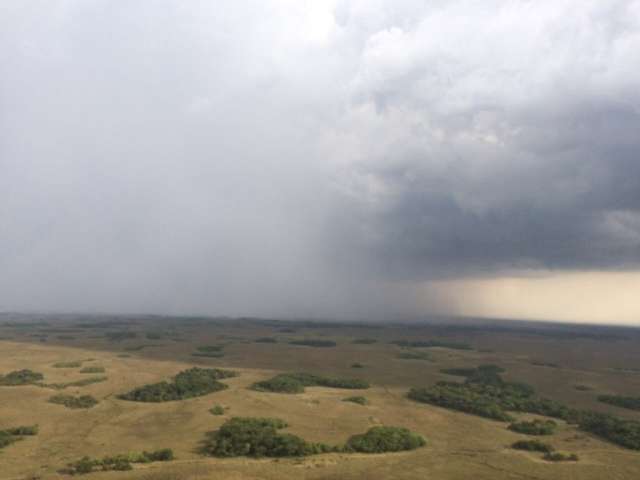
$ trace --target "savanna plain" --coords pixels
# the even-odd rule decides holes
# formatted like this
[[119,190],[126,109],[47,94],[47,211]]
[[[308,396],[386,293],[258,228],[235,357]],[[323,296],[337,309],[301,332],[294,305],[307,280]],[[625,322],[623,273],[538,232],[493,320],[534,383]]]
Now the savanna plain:
[[85,478],[89,480],[322,479],[554,479],[640,479],[640,331],[632,328],[587,326],[526,322],[447,320],[410,324],[378,324],[195,317],[1,314],[0,319],[0,478],[19,480]]

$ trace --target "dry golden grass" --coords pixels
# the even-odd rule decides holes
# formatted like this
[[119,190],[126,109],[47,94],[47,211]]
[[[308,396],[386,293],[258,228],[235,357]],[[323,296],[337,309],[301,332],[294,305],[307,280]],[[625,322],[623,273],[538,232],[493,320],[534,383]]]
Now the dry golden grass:
[[[561,340],[505,334],[477,335],[470,340],[478,348],[494,352],[430,349],[434,362],[396,359],[398,348],[385,342],[407,333],[401,330],[323,329],[303,329],[295,333],[280,333],[266,325],[232,325],[178,328],[184,341],[133,339],[116,343],[93,337],[101,333],[93,329],[73,333],[77,340],[58,340],[53,332],[48,343],[39,343],[21,330],[2,327],[0,333],[13,339],[0,341],[0,373],[27,367],[44,374],[46,383],[63,383],[87,378],[76,369],[52,368],[57,361],[84,360],[83,367],[94,364],[106,367],[107,382],[65,389],[64,393],[94,395],[101,403],[89,410],[68,410],[46,402],[54,390],[34,386],[0,387],[0,428],[39,423],[41,433],[0,450],[0,479],[70,478],[56,472],[67,463],[86,455],[95,457],[132,451],[173,448],[176,461],[136,466],[132,472],[98,472],[85,477],[90,480],[113,479],[157,480],[254,479],[437,479],[448,480],[461,479],[640,479],[640,453],[615,447],[564,424],[547,440],[559,449],[577,453],[581,460],[575,464],[554,464],[541,460],[540,455],[511,450],[507,447],[522,436],[506,429],[506,424],[409,401],[404,397],[409,387],[426,385],[448,377],[438,372],[442,368],[497,363],[507,368],[506,377],[531,382],[541,393],[574,406],[611,411],[637,419],[640,415],[600,404],[594,400],[598,393],[640,394],[640,374],[616,372],[610,368],[639,364],[640,351],[635,340],[613,343],[590,340]],[[425,436],[428,446],[412,452],[380,455],[328,454],[299,459],[218,459],[201,457],[196,450],[205,433],[219,426],[230,416],[263,416],[283,418],[292,426],[287,430],[311,441],[341,444],[351,435],[381,424],[407,427]],[[115,395],[140,385],[163,380],[192,365],[234,368],[241,376],[223,381],[231,388],[207,396],[181,401],[156,404],[119,401]],[[372,382],[372,389],[358,392],[372,403],[363,406],[341,401],[355,391],[312,387],[298,396],[251,391],[248,385],[283,371],[301,371],[364,378]],[[254,338],[273,335],[282,339],[306,336],[335,339],[339,345],[335,348],[313,348],[279,344],[253,343]],[[228,342],[223,359],[190,357],[196,346]],[[381,339],[372,345],[351,345],[351,339],[365,336]],[[562,368],[533,367],[532,358],[561,364]],[[216,403],[230,408],[223,416],[212,416],[208,410]],[[127,348],[146,344],[162,345],[130,351],[128,359],[117,356]],[[576,391],[575,384],[591,385],[594,391]],[[355,361],[367,366],[361,370],[350,367]],[[428,329],[418,334],[428,337]]]

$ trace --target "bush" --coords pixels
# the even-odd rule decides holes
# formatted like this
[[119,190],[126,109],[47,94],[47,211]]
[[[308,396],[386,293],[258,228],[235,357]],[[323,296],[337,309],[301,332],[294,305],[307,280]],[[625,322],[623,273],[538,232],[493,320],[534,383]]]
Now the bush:
[[350,343],[355,344],[363,344],[365,345],[377,343],[377,341],[376,339],[366,338],[357,338],[359,339],[355,339]]
[[364,365],[358,362],[351,364],[351,368],[361,369],[366,367]]
[[133,468],[131,464],[136,463],[149,463],[159,461],[170,461],[174,459],[173,451],[170,449],[155,450],[157,451],[148,452],[124,454],[112,456],[106,456],[101,459],[92,459],[86,456],[79,460],[68,465],[68,473],[72,474],[87,474],[96,470],[107,471],[127,471]]
[[600,402],[631,410],[640,410],[640,397],[629,397],[614,395],[601,395],[597,397]]
[[369,383],[363,380],[357,379],[338,379],[305,373],[294,373],[290,374],[280,374],[270,379],[253,384],[252,389],[259,391],[264,391],[282,393],[300,393],[304,392],[305,387],[316,386],[321,386],[333,388],[356,389],[364,389],[369,388]]
[[179,373],[175,376],[173,382],[167,382],[165,381],[140,387],[124,394],[119,395],[118,398],[125,400],[144,402],[160,402],[187,399],[208,394],[228,388],[226,385],[218,381],[219,379],[230,378],[237,375],[234,371],[215,369],[204,369],[195,367]]
[[4,434],[14,436],[33,436],[38,434],[39,430],[38,425],[34,425],[30,426],[21,426],[7,429],[3,431],[0,431],[0,434]]
[[197,347],[197,351],[206,353],[213,352],[219,352],[223,350],[225,346],[221,345],[208,345],[204,346],[201,346]]
[[536,420],[531,421],[513,422],[508,428],[514,432],[530,435],[550,435],[554,433],[557,426],[556,422],[549,420],[544,421],[536,419]]
[[378,426],[370,429],[365,433],[352,436],[347,442],[345,449],[348,451],[354,451],[364,453],[381,453],[414,450],[427,444],[423,437],[404,428],[396,427]]
[[216,405],[210,409],[209,412],[212,414],[217,416],[224,415],[225,411],[225,409],[223,406],[219,405]]
[[309,443],[295,435],[278,433],[278,430],[285,428],[287,424],[280,419],[266,418],[233,417],[225,422],[217,431],[208,433],[202,449],[205,454],[218,457],[250,456],[255,457],[276,457],[299,456],[331,451],[331,447],[321,444]]
[[551,445],[541,442],[538,440],[522,440],[516,442],[511,445],[513,449],[529,451],[541,452],[549,454],[555,450]]
[[353,397],[349,397],[342,399],[344,400],[342,401],[355,403],[361,405],[367,405],[370,403],[369,402],[365,397],[361,396],[351,396]]
[[64,383],[57,383],[49,384],[39,383],[36,385],[46,388],[50,388],[54,389],[59,390],[65,389],[69,387],[79,387],[86,386],[92,384],[104,382],[109,378],[103,376],[101,377],[91,377],[76,381]]
[[582,412],[579,424],[580,429],[589,432],[626,448],[640,450],[640,422],[633,420],[626,420],[617,418],[612,415],[593,412]]
[[89,373],[103,373],[105,372],[105,368],[100,366],[92,366],[88,367],[85,367],[80,370],[80,373],[86,374]]
[[83,362],[77,361],[71,361],[69,362],[58,362],[53,364],[54,369],[55,368],[77,368],[81,367],[82,363]]
[[95,398],[89,395],[85,395],[76,397],[71,395],[60,394],[50,397],[48,401],[51,403],[64,405],[65,407],[73,409],[87,409],[93,407],[99,403]]
[[22,426],[11,428],[4,430],[0,431],[0,449],[4,448],[22,439],[23,436],[30,436],[38,434],[38,425],[33,426]]
[[578,455],[574,454],[565,454],[557,452],[547,452],[543,457],[544,460],[555,462],[573,461],[574,462],[579,460]]
[[302,346],[319,347],[324,348],[337,346],[336,342],[328,340],[310,339],[305,339],[303,340],[293,340],[289,342],[289,344]]
[[28,369],[25,369],[17,371],[13,371],[4,376],[0,376],[0,386],[16,386],[33,384],[43,380],[44,376],[40,373],[35,372]]

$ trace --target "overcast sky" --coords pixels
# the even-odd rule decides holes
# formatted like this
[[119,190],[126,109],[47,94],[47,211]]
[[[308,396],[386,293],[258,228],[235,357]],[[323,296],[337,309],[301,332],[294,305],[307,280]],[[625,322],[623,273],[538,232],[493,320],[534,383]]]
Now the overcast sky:
[[[205,1],[7,0],[0,2],[0,309],[393,318],[435,312],[609,321],[640,322],[640,274],[640,30],[640,0],[519,0]],[[580,303],[587,292],[603,295],[592,310]],[[501,309],[496,293],[506,302],[519,307]]]

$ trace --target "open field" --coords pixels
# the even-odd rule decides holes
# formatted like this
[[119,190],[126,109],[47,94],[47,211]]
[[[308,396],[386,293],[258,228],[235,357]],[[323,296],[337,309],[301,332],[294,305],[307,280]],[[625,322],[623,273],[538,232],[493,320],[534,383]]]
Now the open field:
[[[406,395],[410,388],[428,386],[442,380],[460,380],[439,370],[493,364],[505,368],[504,379],[530,383],[539,394],[575,408],[609,412],[623,418],[640,420],[640,412],[598,402],[598,394],[640,396],[640,333],[631,329],[522,325],[476,328],[458,323],[453,329],[434,325],[408,326],[362,326],[300,322],[149,317],[113,318],[77,316],[59,317],[0,316],[0,375],[26,368],[44,374],[42,385],[0,386],[0,430],[22,425],[39,424],[39,435],[25,438],[0,450],[0,479],[71,478],[59,470],[86,455],[92,457],[170,448],[176,456],[172,462],[135,465],[131,472],[93,472],[83,479],[193,480],[198,479],[431,479],[640,479],[640,452],[613,445],[560,420],[555,433],[543,439],[559,450],[578,454],[579,462],[556,463],[544,461],[539,454],[510,449],[511,443],[528,437],[509,430],[508,424],[409,400]],[[402,426],[422,435],[428,441],[425,447],[402,453],[370,454],[335,452],[299,458],[259,459],[240,457],[222,459],[203,456],[198,451],[206,432],[215,430],[232,416],[283,418],[290,426],[285,430],[309,441],[338,445],[376,425]],[[240,375],[220,380],[230,388],[194,398],[158,403],[123,401],[116,396],[143,385],[171,379],[177,373],[193,366],[231,369]],[[299,394],[259,392],[249,388],[253,383],[287,372],[306,372],[334,377],[367,379],[372,385],[368,390],[353,390],[311,386]],[[47,401],[57,393],[76,396],[91,395],[100,402],[90,409],[71,409]],[[469,343],[470,349],[406,347],[389,342],[399,340]],[[313,346],[289,344],[301,340],[335,341],[336,346]],[[104,376],[105,381],[57,389],[52,387]],[[398,358],[406,352],[424,352],[429,359]],[[355,395],[366,397],[367,406],[342,400]],[[213,415],[208,411],[216,404],[227,408],[223,415]],[[81,373],[90,367],[104,367],[104,373]],[[219,352],[222,356],[193,356],[199,352]],[[532,419],[535,415],[519,413],[517,419]],[[365,342],[352,343],[355,339],[371,339]]]

